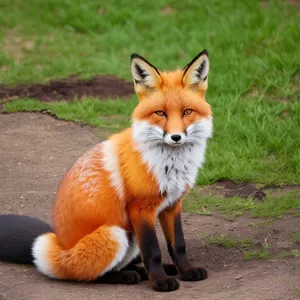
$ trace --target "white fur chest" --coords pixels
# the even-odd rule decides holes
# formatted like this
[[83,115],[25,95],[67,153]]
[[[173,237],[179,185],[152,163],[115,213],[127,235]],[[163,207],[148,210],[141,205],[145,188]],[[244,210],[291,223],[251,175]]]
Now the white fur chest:
[[158,213],[175,203],[182,197],[189,187],[194,185],[197,175],[198,167],[199,169],[204,161],[204,156],[206,145],[206,141],[203,141],[203,144],[189,144],[178,147],[174,147],[167,145],[157,145],[153,147],[150,147],[146,145],[139,147],[144,161],[147,165],[149,170],[153,173],[159,185],[160,193],[166,197],[158,209]]
[[149,170],[155,177],[159,186],[159,191],[161,195],[165,195],[164,200],[158,208],[158,213],[175,203],[183,196],[186,190],[194,185],[197,175],[198,170],[204,162],[205,158],[205,152],[208,139],[212,136],[213,128],[212,117],[206,119],[204,118],[188,127],[186,133],[186,140],[184,144],[174,147],[165,142],[164,138],[165,134],[163,130],[157,126],[151,125],[144,121],[135,121],[133,124],[133,140],[137,149],[140,153],[143,161],[147,166]]

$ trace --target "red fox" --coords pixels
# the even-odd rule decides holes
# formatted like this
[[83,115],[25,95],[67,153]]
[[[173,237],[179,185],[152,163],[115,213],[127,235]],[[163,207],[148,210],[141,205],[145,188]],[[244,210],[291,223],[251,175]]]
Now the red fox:
[[[132,261],[140,255],[151,283],[156,291],[172,291],[178,289],[179,285],[176,279],[167,275],[161,261],[161,255],[155,229],[157,219],[160,221],[173,262],[182,280],[191,281],[204,280],[207,276],[206,269],[192,266],[187,256],[181,221],[182,200],[194,183],[197,175],[197,170],[202,166],[208,139],[212,136],[213,126],[211,108],[204,98],[208,85],[209,59],[208,52],[203,49],[184,69],[171,72],[161,72],[144,58],[136,54],[131,55],[131,70],[135,89],[139,102],[132,115],[132,126],[102,142],[84,154],[64,176],[59,185],[53,208],[53,216],[54,232],[39,220],[14,216],[0,216],[0,244],[3,249],[0,259],[18,262],[17,254],[8,253],[9,237],[19,230],[19,235],[26,235],[33,228],[38,231],[28,237],[25,251],[29,257],[20,262],[32,261],[41,273],[56,279],[87,281],[94,281],[98,278],[112,282],[118,282],[117,278],[122,278],[119,283],[135,283],[140,281],[142,275],[132,266]],[[11,243],[17,243],[15,238]],[[21,237],[26,241],[26,236]]]

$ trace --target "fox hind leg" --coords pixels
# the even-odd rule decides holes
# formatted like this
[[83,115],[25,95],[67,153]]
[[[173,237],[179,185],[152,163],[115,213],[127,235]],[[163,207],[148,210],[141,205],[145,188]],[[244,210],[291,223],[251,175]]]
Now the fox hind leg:
[[137,270],[130,268],[131,262],[139,255],[139,250],[136,239],[132,233],[128,233],[128,243],[129,245],[126,254],[123,259],[119,264],[115,266],[113,270],[107,273],[95,280],[96,283],[101,283],[124,284],[135,284],[139,282],[144,279],[142,275],[146,276],[144,268],[142,274]]

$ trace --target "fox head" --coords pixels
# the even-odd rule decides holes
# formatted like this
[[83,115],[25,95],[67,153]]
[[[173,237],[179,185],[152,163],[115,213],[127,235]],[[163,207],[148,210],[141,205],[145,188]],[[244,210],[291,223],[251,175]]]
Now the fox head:
[[131,69],[135,91],[138,97],[139,102],[133,113],[133,126],[134,138],[142,143],[166,144],[172,146],[179,146],[189,143],[200,143],[208,138],[212,136],[212,112],[210,106],[205,100],[205,94],[208,86],[209,58],[207,50],[203,50],[183,69],[170,72],[162,72],[138,54],[132,54],[131,59]]

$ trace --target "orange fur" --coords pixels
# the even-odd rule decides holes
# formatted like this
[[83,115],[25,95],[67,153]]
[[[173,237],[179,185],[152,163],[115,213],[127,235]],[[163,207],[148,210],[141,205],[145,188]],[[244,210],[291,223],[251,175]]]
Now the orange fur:
[[174,218],[180,213],[182,208],[181,201],[179,201],[179,203],[173,207],[165,210],[159,215],[159,219],[166,239],[170,241],[172,246],[174,247],[175,245],[174,225]]

